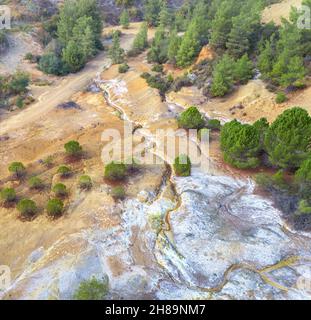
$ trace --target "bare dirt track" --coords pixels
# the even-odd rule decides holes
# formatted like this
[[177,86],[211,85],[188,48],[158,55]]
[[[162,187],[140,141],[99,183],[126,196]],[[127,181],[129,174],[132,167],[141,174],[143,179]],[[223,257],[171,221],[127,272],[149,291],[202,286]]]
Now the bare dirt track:
[[279,3],[274,4],[266,8],[263,13],[262,17],[262,21],[265,23],[272,21],[278,25],[282,24],[281,23],[281,19],[282,17],[287,18],[289,17],[289,14],[292,6],[297,7],[301,6],[302,0],[284,0]]

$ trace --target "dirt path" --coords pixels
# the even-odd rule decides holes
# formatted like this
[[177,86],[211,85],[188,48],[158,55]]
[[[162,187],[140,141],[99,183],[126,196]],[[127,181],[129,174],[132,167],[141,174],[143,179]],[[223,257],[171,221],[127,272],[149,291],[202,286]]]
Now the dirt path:
[[[70,99],[71,96],[77,92],[83,90],[96,76],[98,74],[106,68],[110,66],[110,60],[107,56],[107,52],[101,52],[92,60],[80,72],[64,77],[61,81],[57,81],[52,85],[50,86],[38,97],[37,102],[20,112],[1,122],[0,129],[0,135],[3,135],[12,131],[25,127],[30,123],[37,121],[40,121],[40,118],[45,116],[49,111],[57,106],[57,105]],[[121,38],[122,47],[126,50],[130,48],[135,35],[138,29],[139,24],[134,24]]]

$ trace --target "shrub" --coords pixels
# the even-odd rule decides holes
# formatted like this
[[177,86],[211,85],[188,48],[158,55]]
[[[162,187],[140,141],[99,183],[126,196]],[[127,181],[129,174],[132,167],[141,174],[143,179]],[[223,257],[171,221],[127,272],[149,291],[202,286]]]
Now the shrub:
[[35,177],[31,177],[28,182],[30,188],[33,189],[42,189],[44,186],[43,182],[40,178],[33,176]]
[[50,168],[53,164],[53,158],[52,156],[48,156],[48,157],[43,160],[42,159],[42,164],[48,168]]
[[161,72],[159,73],[163,72],[163,65],[159,64],[155,64],[157,65],[153,65],[152,70],[154,72]]
[[68,73],[61,59],[55,53],[51,52],[45,54],[40,58],[38,66],[40,70],[47,74],[60,75],[62,75]]
[[22,217],[26,218],[30,218],[34,216],[35,215],[37,211],[37,207],[35,202],[29,199],[23,199],[19,201],[17,205],[17,208],[22,216]]
[[115,181],[117,180],[121,180],[125,179],[127,171],[125,164],[121,163],[116,163],[112,161],[112,162],[106,165],[105,168],[105,177],[106,179]]
[[22,177],[25,173],[26,169],[24,165],[20,162],[14,162],[10,164],[8,168],[9,172],[13,174],[18,178]]
[[24,107],[24,101],[22,97],[20,96],[16,99],[16,103],[15,103],[18,108],[21,109]]
[[120,200],[124,199],[125,195],[125,191],[123,187],[121,186],[116,186],[118,187],[114,187],[111,191],[111,195],[115,200],[119,200],[120,198]]
[[118,69],[119,73],[126,73],[129,69],[130,68],[127,63],[124,63],[120,65]]
[[284,103],[287,99],[286,95],[282,92],[278,92],[280,93],[277,93],[276,99],[276,103],[279,104]]
[[311,158],[309,158],[302,163],[300,168],[296,171],[295,176],[295,180],[296,182],[299,186],[299,192],[302,197],[311,199]]
[[99,280],[94,277],[89,280],[85,280],[81,282],[78,288],[75,292],[73,296],[75,300],[104,300],[108,293],[109,287],[108,279]]
[[16,193],[14,189],[12,188],[3,188],[5,189],[1,190],[0,195],[1,198],[5,203],[12,202],[16,200]]
[[68,155],[71,156],[77,157],[81,155],[82,151],[82,148],[78,141],[73,140],[71,141],[70,141],[64,145],[65,150]]
[[91,178],[87,175],[82,175],[79,179],[79,187],[82,189],[87,189],[87,190],[91,188],[92,186],[92,182]]
[[57,173],[61,175],[64,178],[69,177],[71,175],[72,171],[70,167],[63,165],[59,167],[57,171]]
[[129,14],[128,10],[123,10],[120,16],[120,23],[124,29],[128,29],[129,28],[130,20]]
[[207,124],[207,128],[211,130],[220,130],[221,128],[221,124],[219,120],[215,119],[212,119],[208,120]]
[[300,167],[301,163],[309,157],[311,153],[309,147],[311,139],[311,118],[306,110],[296,107],[295,108],[289,109],[283,112],[266,131],[264,142],[265,149],[268,153],[271,164],[284,169],[295,169]]
[[50,199],[47,204],[46,208],[47,212],[48,215],[55,218],[56,217],[60,216],[62,214],[64,207],[64,206],[63,202],[59,199]]
[[188,156],[184,155],[181,155],[175,159],[174,164],[174,169],[177,176],[186,177],[191,175],[191,162]]
[[60,183],[59,183],[55,185],[54,185],[52,189],[52,190],[58,198],[59,197],[63,197],[67,196],[68,192],[66,186],[64,184]]
[[296,214],[301,215],[310,215],[311,213],[311,206],[309,202],[305,200],[300,200]]
[[178,120],[178,124],[180,128],[189,129],[200,129],[204,127],[205,123],[204,118],[196,107],[190,107],[185,111],[181,114]]
[[227,123],[222,127],[221,132],[221,148],[224,153],[224,161],[238,168],[242,169],[251,168],[255,168],[259,166],[260,162],[258,157],[261,150],[260,135],[258,130],[252,126],[247,124],[242,124],[236,120]]
[[29,84],[30,79],[28,74],[27,73],[18,71],[14,74],[12,79],[9,84],[10,91],[14,94],[18,94],[26,92],[26,89]]
[[24,59],[29,61],[32,62],[34,58],[33,54],[31,52],[27,52],[29,53],[26,53]]

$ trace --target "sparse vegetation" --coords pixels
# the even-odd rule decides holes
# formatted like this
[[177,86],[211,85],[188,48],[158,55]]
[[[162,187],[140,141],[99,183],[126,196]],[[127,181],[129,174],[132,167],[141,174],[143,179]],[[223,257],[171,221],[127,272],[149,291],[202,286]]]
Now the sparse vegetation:
[[16,199],[16,193],[14,189],[15,188],[5,188],[1,190],[0,193],[1,200],[5,203],[11,203],[15,201]]
[[122,186],[119,186],[112,188],[111,192],[111,196],[116,200],[121,200],[125,198],[125,191],[123,187]]
[[65,150],[68,156],[76,157],[76,158],[81,156],[82,154],[82,148],[78,141],[73,140],[71,141],[70,141],[64,145]]
[[15,176],[16,178],[20,178],[24,176],[26,172],[26,169],[24,165],[20,162],[14,162],[10,164],[8,168],[9,172]]
[[39,190],[43,188],[44,187],[44,183],[43,183],[42,179],[41,179],[38,177],[34,176],[30,178],[28,182],[30,188],[33,189]]
[[57,171],[57,173],[61,175],[61,177],[65,178],[69,177],[72,173],[72,169],[70,167],[63,165],[59,167]]
[[64,208],[64,206],[63,202],[59,199],[50,199],[48,202],[46,207],[47,213],[50,217],[56,218],[60,216],[63,212]]
[[82,175],[79,179],[79,187],[82,189],[87,190],[91,189],[93,184],[92,181],[91,177],[87,175]]
[[121,163],[111,162],[105,166],[105,172],[104,174],[106,179],[114,181],[124,180],[126,178],[127,170],[125,164]]
[[89,280],[85,280],[81,282],[78,288],[75,292],[73,298],[76,300],[104,300],[106,297],[109,291],[109,285],[108,278],[107,278],[100,280],[93,277]]
[[276,99],[276,103],[279,104],[281,104],[285,102],[286,100],[287,102],[287,98],[286,95],[282,92],[278,92],[280,93],[277,93]]
[[54,193],[56,197],[61,197],[59,198],[66,197],[68,194],[67,187],[63,184],[62,183],[58,183],[53,186],[52,190]]
[[173,167],[174,165],[175,174],[178,176],[182,177],[186,177],[191,175],[191,161],[189,157],[185,155],[180,155],[175,159],[174,163]]
[[193,106],[193,107],[188,108],[187,110],[182,113],[178,119],[178,124],[180,128],[189,129],[200,129],[204,127],[205,123],[205,122],[203,117],[197,108]]
[[17,205],[17,209],[18,209],[22,217],[25,218],[29,219],[34,217],[37,212],[37,207],[36,203],[32,200],[28,199],[23,199],[19,201]]

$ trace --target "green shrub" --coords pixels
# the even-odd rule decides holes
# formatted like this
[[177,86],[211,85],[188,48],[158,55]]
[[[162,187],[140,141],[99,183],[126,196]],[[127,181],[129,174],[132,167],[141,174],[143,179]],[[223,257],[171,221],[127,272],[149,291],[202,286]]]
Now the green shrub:
[[90,176],[86,175],[82,175],[79,179],[79,186],[81,189],[85,189],[87,190],[91,189],[92,185],[92,178],[91,180]]
[[63,197],[67,196],[68,192],[66,187],[65,185],[61,183],[57,183],[57,184],[53,186],[52,190],[57,197]]
[[12,79],[9,84],[10,91],[14,94],[18,94],[25,93],[26,91],[27,86],[29,85],[30,79],[29,75],[27,73],[18,71],[13,75]]
[[177,176],[186,177],[191,175],[191,162],[188,156],[184,155],[181,155],[175,159],[174,164],[174,169]]
[[259,158],[259,153],[261,150],[260,135],[258,130],[252,126],[247,124],[242,124],[236,120],[227,123],[222,127],[220,140],[221,144],[221,148],[224,154],[224,161],[240,169],[253,168],[258,167],[260,163]]
[[129,67],[127,63],[122,63],[124,64],[119,65],[118,71],[120,72],[118,73],[126,73],[129,69]]
[[104,300],[107,295],[109,290],[109,286],[108,279],[99,280],[94,277],[93,277],[89,280],[85,280],[81,282],[78,288],[75,292],[73,298],[76,300]]
[[26,53],[24,59],[29,61],[32,62],[34,58],[33,54],[31,52],[27,52],[29,53]]
[[116,186],[118,187],[114,187],[111,191],[111,196],[116,200],[121,200],[125,198],[125,191],[123,187],[121,186]]
[[72,171],[70,167],[63,165],[59,167],[57,171],[57,173],[61,175],[64,178],[69,177],[71,175]]
[[14,189],[12,188],[5,188],[1,190],[0,195],[1,198],[5,203],[12,202],[16,200],[16,193]]
[[154,64],[151,70],[154,72],[158,72],[162,73],[163,71],[163,65],[159,64],[156,64],[155,66]]
[[105,174],[104,174],[106,179],[114,181],[119,180],[124,180],[126,176],[127,172],[127,168],[126,168],[125,164],[121,163],[116,163],[112,161],[112,162],[106,165],[105,168]]
[[67,74],[69,70],[68,71],[66,67],[63,63],[60,57],[58,57],[55,53],[51,52],[45,54],[40,58],[38,66],[40,70],[47,74],[59,75],[63,75]]
[[34,216],[35,215],[37,211],[37,207],[35,202],[33,200],[27,199],[23,199],[19,201],[17,205],[17,209],[18,209],[22,217],[26,218],[30,218]]
[[48,157],[43,160],[42,159],[42,164],[48,168],[50,168],[53,164],[53,158],[52,156],[48,156]]
[[24,107],[24,101],[22,97],[20,96],[16,99],[16,103],[15,103],[18,108],[21,109]]
[[28,182],[30,188],[33,189],[42,189],[44,186],[43,181],[38,177],[34,177],[36,176],[32,177],[31,177]]
[[311,118],[306,110],[295,106],[294,108],[286,110],[280,115],[277,118],[270,126],[267,130],[265,135],[264,142],[265,149],[268,154],[271,164],[283,169],[294,169],[299,168],[303,161],[307,159],[311,154],[310,148],[311,134]]
[[288,100],[287,99],[286,95],[282,92],[278,92],[280,93],[277,93],[276,99],[276,103],[279,104],[283,103]]
[[298,215],[310,215],[311,213],[311,207],[310,203],[306,200],[300,200],[298,207],[298,209],[296,213]]
[[204,127],[205,123],[205,122],[203,117],[197,108],[193,106],[193,107],[188,108],[187,110],[182,113],[178,119],[178,124],[180,128],[189,129],[200,129]]
[[19,178],[23,176],[25,174],[26,170],[25,166],[20,162],[14,162],[10,164],[8,168],[9,172],[13,174],[17,177]]
[[78,141],[73,140],[71,141],[70,141],[64,145],[65,150],[68,155],[71,156],[77,157],[81,155],[82,151],[82,148]]
[[62,214],[64,207],[64,206],[63,202],[59,199],[50,199],[47,204],[46,208],[47,212],[48,215],[54,218],[59,216]]
[[221,128],[221,124],[219,120],[215,119],[209,119],[207,123],[207,128],[211,130],[220,130]]

